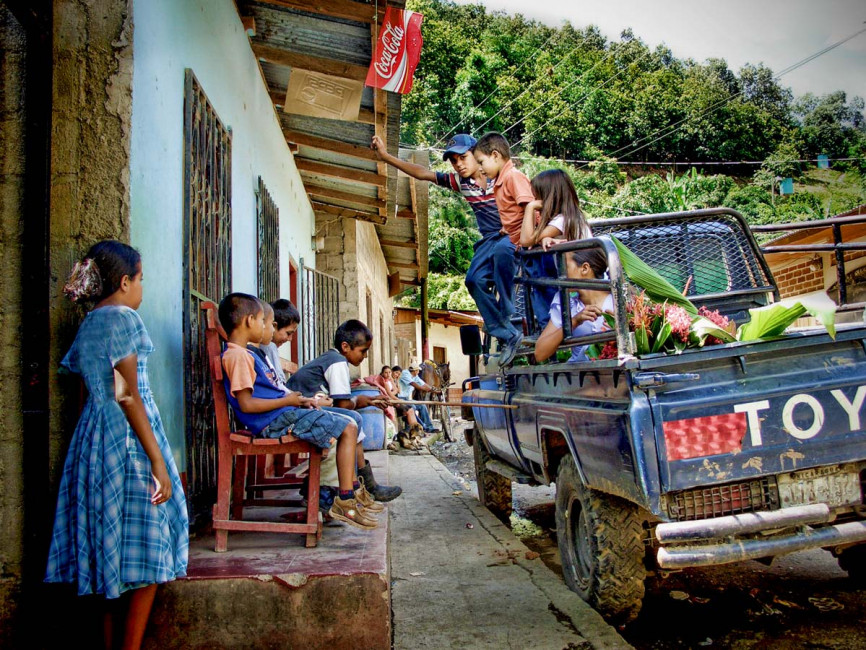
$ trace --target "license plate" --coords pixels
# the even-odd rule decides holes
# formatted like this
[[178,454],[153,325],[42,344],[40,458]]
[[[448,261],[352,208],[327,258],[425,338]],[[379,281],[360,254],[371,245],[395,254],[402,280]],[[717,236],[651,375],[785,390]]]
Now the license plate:
[[823,503],[833,507],[863,503],[859,473],[856,466],[818,468],[783,474],[777,477],[780,502],[782,507]]

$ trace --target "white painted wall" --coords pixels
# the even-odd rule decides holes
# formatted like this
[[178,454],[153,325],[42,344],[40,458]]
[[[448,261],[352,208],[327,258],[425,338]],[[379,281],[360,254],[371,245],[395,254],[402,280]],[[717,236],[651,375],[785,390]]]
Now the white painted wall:
[[[470,376],[469,367],[469,357],[463,355],[460,337],[460,330],[458,325],[448,326],[430,322],[429,327],[429,338],[428,342],[430,358],[432,358],[434,346],[446,348],[447,361],[450,363],[452,388],[459,388],[463,380]],[[417,364],[425,360],[420,358],[421,350],[421,325],[420,318],[416,318],[415,325],[416,349],[420,357],[411,362]]]
[[131,148],[131,243],[142,252],[145,279],[144,300],[140,311],[157,348],[150,361],[150,379],[179,467],[186,467],[184,442],[182,344],[183,122],[184,70],[191,68],[224,125],[232,129],[232,202],[233,290],[256,293],[256,240],[255,193],[258,175],[262,177],[280,211],[281,293],[288,298],[288,255],[313,267],[314,254],[310,246],[314,217],[292,157],[280,129],[256,61],[232,0],[133,0],[133,102]]

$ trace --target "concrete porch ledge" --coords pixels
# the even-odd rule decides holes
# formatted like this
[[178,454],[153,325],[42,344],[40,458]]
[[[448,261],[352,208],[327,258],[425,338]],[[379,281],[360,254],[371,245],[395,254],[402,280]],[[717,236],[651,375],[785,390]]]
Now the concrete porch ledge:
[[[303,535],[230,532],[227,553],[215,553],[213,534],[191,541],[188,577],[160,587],[148,630],[146,648],[389,648],[391,643],[389,567],[388,558],[388,511],[379,516],[379,529],[368,533],[343,524],[326,525],[317,548],[306,549]],[[367,452],[377,480],[388,483],[388,452]]]

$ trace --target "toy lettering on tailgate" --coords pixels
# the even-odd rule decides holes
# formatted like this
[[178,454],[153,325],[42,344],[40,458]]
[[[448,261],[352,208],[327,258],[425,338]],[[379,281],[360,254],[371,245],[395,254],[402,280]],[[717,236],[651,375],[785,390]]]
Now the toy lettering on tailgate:
[[[833,432],[851,431],[859,431],[861,427],[861,411],[866,395],[866,386],[859,386],[852,398],[844,390],[836,389],[821,394],[823,401],[814,395],[807,393],[798,393],[779,401],[761,400],[733,405],[733,413],[714,415],[663,422],[663,427],[668,460],[673,461],[715,455],[741,452],[747,432],[751,448],[764,446],[763,424],[778,428],[797,440],[809,440],[819,435],[829,422],[833,422]],[[768,420],[772,416],[779,421]]]

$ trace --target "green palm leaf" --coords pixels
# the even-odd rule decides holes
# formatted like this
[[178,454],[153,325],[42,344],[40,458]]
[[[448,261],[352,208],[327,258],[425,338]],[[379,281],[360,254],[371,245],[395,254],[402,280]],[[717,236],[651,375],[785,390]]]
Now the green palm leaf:
[[751,321],[738,328],[737,339],[741,341],[747,341],[777,337],[782,335],[788,327],[807,312],[818,320],[827,330],[831,337],[835,338],[835,317],[836,305],[825,292],[821,291],[794,298],[788,298],[764,307],[749,310]]
[[663,304],[665,301],[682,306],[694,318],[698,313],[694,305],[679,291],[658,273],[648,265],[616,238],[612,236],[611,239],[617,248],[623,271],[629,281],[644,290],[649,297],[655,301]]

